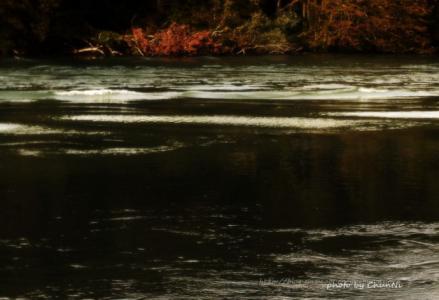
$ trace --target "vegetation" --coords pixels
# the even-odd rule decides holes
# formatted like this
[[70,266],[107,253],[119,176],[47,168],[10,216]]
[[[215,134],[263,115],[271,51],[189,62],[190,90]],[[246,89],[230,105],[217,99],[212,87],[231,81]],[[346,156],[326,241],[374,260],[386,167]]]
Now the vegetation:
[[432,43],[429,22],[433,12],[433,7],[428,0],[396,0],[392,1],[374,0],[325,0],[317,1],[308,1],[307,16],[310,25],[308,30],[305,34],[311,48],[316,49],[329,49],[370,50],[382,52],[432,52]]
[[163,55],[246,54],[280,54],[304,51],[364,51],[394,53],[434,53],[436,40],[439,35],[439,23],[434,16],[439,16],[437,0],[178,0],[157,0],[153,1],[117,0],[1,0],[0,5],[0,53],[5,54],[47,55],[51,54],[128,55],[158,56]]

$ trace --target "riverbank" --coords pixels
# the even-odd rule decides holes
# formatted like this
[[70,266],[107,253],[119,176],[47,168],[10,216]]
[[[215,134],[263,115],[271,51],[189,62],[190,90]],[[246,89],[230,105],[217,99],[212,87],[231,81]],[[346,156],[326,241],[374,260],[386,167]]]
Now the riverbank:
[[142,5],[134,1],[92,1],[50,0],[24,1],[19,5],[13,1],[5,0],[0,5],[0,53],[4,56],[48,56],[52,55],[97,56],[182,56],[272,54],[290,54],[306,52],[411,53],[431,54],[436,53],[439,34],[437,18],[437,4],[426,0],[407,1],[403,3],[387,0],[356,1],[350,0],[297,0],[289,1],[269,0],[149,1]]

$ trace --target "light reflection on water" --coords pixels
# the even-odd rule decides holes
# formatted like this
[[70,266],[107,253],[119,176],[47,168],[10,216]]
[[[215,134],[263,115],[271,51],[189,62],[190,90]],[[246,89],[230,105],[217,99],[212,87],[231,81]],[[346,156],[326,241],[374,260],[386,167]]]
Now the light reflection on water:
[[[390,222],[338,227],[331,229],[308,229],[296,228],[272,230],[259,226],[255,215],[251,223],[241,221],[242,213],[231,207],[199,207],[197,211],[186,210],[177,214],[169,210],[159,211],[122,210],[112,212],[108,217],[104,211],[95,211],[88,232],[71,240],[58,231],[56,240],[44,237],[32,238],[0,239],[0,248],[3,253],[13,252],[15,256],[5,260],[4,272],[11,268],[26,274],[23,279],[30,280],[38,273],[41,266],[53,260],[56,265],[48,265],[47,285],[20,295],[32,299],[50,295],[69,295],[74,300],[101,294],[100,299],[151,297],[156,296],[187,299],[194,297],[205,299],[223,297],[227,298],[262,299],[276,295],[288,297],[341,298],[357,297],[361,299],[385,299],[391,297],[401,299],[412,299],[414,295],[423,295],[427,299],[433,299],[439,292],[436,283],[439,278],[439,223],[408,223]],[[393,281],[401,283],[401,288],[393,289],[368,288],[360,289],[349,288],[328,290],[328,283],[343,280],[360,282]],[[276,280],[306,282],[302,286],[292,283],[261,284],[263,280]],[[68,282],[57,279],[50,272],[60,272],[69,278]],[[217,256],[215,251],[226,251],[228,256]],[[95,277],[99,274],[106,277],[104,281]],[[35,252],[41,254],[39,259],[33,256]],[[60,224],[64,221],[59,219],[53,224]],[[225,215],[217,215],[219,209]]]
[[[434,299],[439,297],[439,187],[438,124],[439,66],[434,58],[342,57],[321,58],[209,58],[177,61],[157,60],[131,60],[70,64],[66,62],[3,64],[0,70],[0,298],[49,299],[349,299]],[[326,289],[326,283],[338,280],[393,280],[403,283],[400,289]],[[307,282],[307,286],[280,283],[283,279]]]

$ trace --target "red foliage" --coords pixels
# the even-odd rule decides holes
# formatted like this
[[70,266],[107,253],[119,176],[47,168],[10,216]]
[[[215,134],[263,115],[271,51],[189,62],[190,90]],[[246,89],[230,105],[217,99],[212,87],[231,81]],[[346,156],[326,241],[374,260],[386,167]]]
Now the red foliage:
[[215,54],[219,54],[221,51],[221,45],[214,40],[210,31],[201,31],[193,33],[188,25],[181,25],[174,23],[167,28],[154,34],[152,37],[148,38],[141,28],[132,28],[132,36],[127,39],[132,48],[136,48],[141,51],[143,55],[154,56],[169,56],[190,55]]
[[133,40],[135,44],[142,53],[146,52],[149,47],[149,41],[147,40],[143,31],[141,28],[132,28],[132,40]]

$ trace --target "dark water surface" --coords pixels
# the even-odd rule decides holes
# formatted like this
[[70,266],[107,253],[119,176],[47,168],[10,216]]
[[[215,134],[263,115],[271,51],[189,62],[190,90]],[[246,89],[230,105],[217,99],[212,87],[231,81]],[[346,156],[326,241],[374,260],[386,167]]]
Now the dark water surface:
[[[88,62],[46,61],[0,62],[0,299],[374,299],[439,299],[439,59],[432,57],[305,56],[301,57],[209,58],[175,60],[159,59],[128,59]],[[330,283],[355,280],[355,286],[334,287]],[[378,287],[379,280],[394,287]]]

